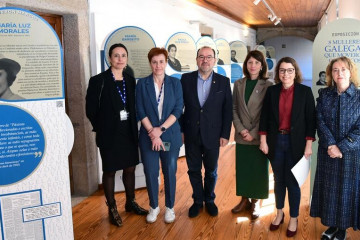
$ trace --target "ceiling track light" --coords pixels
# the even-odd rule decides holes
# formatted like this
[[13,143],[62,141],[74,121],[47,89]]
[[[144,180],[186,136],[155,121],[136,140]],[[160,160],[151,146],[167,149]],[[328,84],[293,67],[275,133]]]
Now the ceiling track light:
[[280,23],[281,19],[282,18],[277,18],[277,19],[274,23],[274,25],[278,25]]
[[259,5],[257,4],[262,0],[254,0],[253,4],[254,3],[255,5]]
[[277,16],[270,13],[269,15],[268,13],[268,19],[272,21],[273,22],[277,17]]
[[254,2],[255,5],[259,3],[261,1],[262,1],[262,2],[269,11],[270,13],[268,15],[268,19],[272,21],[273,23],[274,21],[274,25],[278,25],[280,23],[281,26],[283,26],[282,22],[281,24],[281,18],[277,17],[275,13],[271,8],[267,2],[266,0],[256,0]]

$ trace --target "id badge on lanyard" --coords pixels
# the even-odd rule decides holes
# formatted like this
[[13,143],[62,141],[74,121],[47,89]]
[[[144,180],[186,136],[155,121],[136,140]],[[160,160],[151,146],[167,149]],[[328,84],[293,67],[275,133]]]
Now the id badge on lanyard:
[[124,109],[125,110],[121,110],[120,113],[120,120],[123,121],[127,120],[129,115],[129,113]]

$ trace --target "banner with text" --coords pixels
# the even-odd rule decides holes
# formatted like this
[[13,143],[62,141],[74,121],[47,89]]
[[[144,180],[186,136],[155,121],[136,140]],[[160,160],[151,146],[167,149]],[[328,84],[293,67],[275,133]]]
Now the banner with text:
[[68,133],[73,131],[65,113],[63,59],[61,44],[55,32],[47,22],[37,15],[24,9],[8,7],[0,9],[0,141],[0,240],[11,239],[73,239],[72,215],[69,176],[68,157],[72,144],[68,145]]

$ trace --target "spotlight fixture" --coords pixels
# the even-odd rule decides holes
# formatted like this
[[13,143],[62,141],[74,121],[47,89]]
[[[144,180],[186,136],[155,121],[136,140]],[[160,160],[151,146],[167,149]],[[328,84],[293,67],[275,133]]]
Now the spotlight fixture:
[[273,22],[277,17],[277,16],[270,13],[269,15],[268,13],[268,19]]
[[275,22],[274,21],[274,25],[276,25],[280,23],[281,19],[282,18],[277,18]]
[[259,5],[257,4],[262,0],[254,0],[253,4],[254,3],[255,5]]
[[274,25],[278,25],[280,22],[280,25],[284,27],[282,23],[281,22],[281,18],[276,16],[276,14],[271,8],[268,4],[266,0],[255,0],[252,2],[256,5],[258,5],[260,2],[261,1],[269,11],[269,13],[267,17],[270,21],[274,22]]

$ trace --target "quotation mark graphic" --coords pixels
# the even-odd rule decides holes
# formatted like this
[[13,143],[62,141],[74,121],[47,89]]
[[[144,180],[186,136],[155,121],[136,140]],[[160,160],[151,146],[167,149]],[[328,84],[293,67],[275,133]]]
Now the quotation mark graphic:
[[35,153],[35,157],[41,157],[42,156],[42,152],[35,152],[34,155]]

